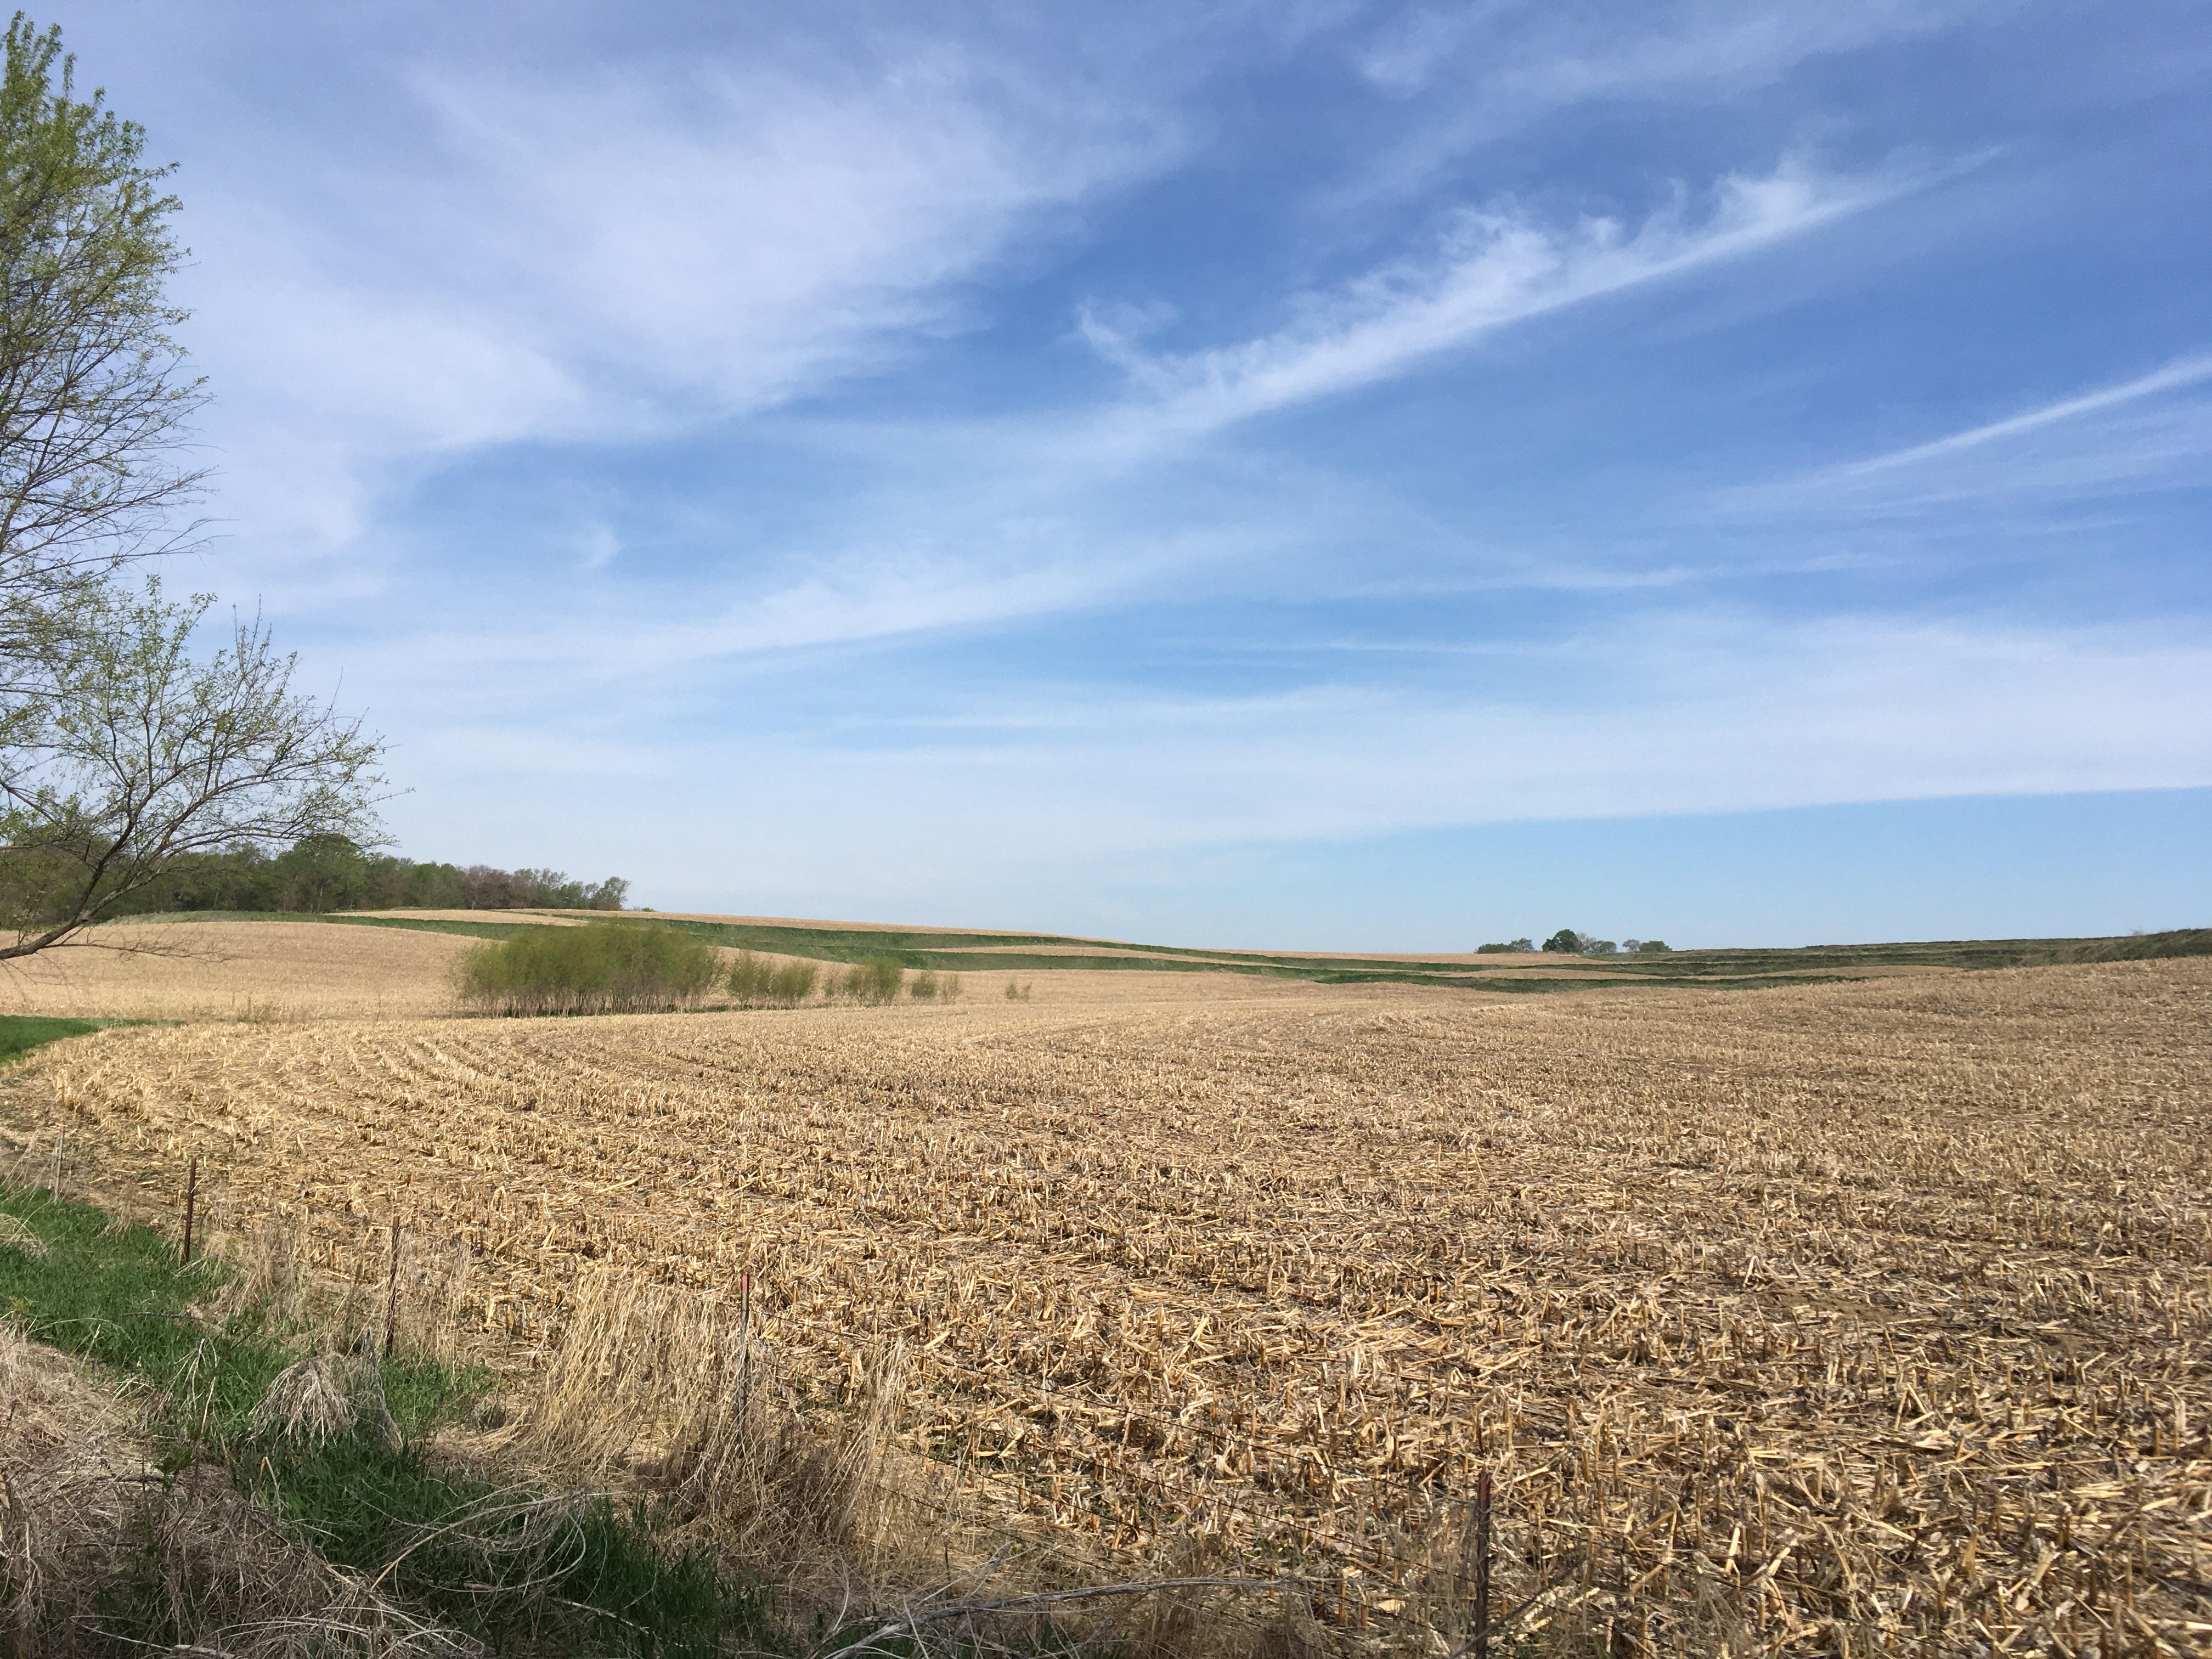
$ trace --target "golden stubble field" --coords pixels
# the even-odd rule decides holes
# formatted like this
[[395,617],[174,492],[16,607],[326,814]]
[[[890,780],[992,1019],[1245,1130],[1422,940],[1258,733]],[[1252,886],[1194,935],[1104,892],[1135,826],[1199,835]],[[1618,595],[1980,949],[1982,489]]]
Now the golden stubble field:
[[112,923],[88,931],[78,943],[0,965],[0,1013],[195,1021],[410,1018],[453,1012],[452,964],[476,939],[419,930],[343,926],[314,921],[161,921]]
[[349,1021],[110,1031],[53,1049],[11,1084],[6,1115],[38,1158],[57,1136],[154,1205],[172,1205],[191,1154],[242,1218],[288,1215],[331,1273],[356,1272],[390,1222],[476,1252],[468,1318],[496,1364],[526,1368],[556,1338],[581,1276],[616,1273],[734,1306],[745,1279],[765,1337],[816,1401],[834,1403],[890,1344],[911,1354],[908,1443],[957,1467],[1009,1528],[1101,1565],[1130,1566],[1203,1540],[1211,1560],[1303,1575],[1323,1621],[1385,1638],[1452,1571],[1477,1471],[1495,1474],[1501,1589],[1518,1632],[1602,1622],[1665,1650],[2203,1652],[2212,1639],[2212,961],[1962,974],[1736,994],[1667,991],[1481,1000],[1443,993],[1114,981],[1115,1000],[538,1021]]

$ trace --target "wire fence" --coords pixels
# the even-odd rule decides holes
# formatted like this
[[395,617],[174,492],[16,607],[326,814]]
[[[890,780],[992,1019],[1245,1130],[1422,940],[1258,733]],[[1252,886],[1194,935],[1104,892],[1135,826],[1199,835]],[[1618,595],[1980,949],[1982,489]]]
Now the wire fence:
[[[1709,1632],[1725,1628],[1741,1652],[1994,1650],[1986,1614],[1978,1623],[1955,1607],[1887,1607],[1867,1594],[1863,1543],[1820,1522],[1824,1501],[1839,1528],[1852,1525],[1850,1507],[1816,1491],[1769,1534],[1767,1478],[1755,1471],[1734,1491],[1666,1486],[1603,1469],[1604,1426],[1532,1448],[1510,1468],[1463,1457],[1447,1466],[1367,1470],[1324,1493],[1268,1484],[1275,1469],[1255,1455],[1253,1427],[1093,1394],[1024,1366],[984,1367],[925,1343],[915,1351],[913,1445],[923,1469],[954,1468],[955,1480],[887,1476],[880,1496],[997,1549],[1051,1563],[1062,1580],[1127,1578],[1184,1548],[1237,1588],[1210,1600],[1206,1614],[1273,1642],[1285,1618],[1314,1626],[1347,1651],[1382,1650],[1453,1659],[1501,1637],[1575,1626],[1630,1652],[1716,1650]],[[349,1303],[364,1300],[388,1333],[410,1282],[398,1273],[396,1233],[405,1226],[419,1251],[454,1253],[466,1245],[349,1206],[291,1218],[302,1233],[329,1228],[317,1268],[342,1280],[355,1256]],[[2097,1631],[2127,1636],[2135,1557],[2148,1574],[2151,1558],[2140,1515],[2099,1541],[2107,1561],[2057,1615],[2088,1634],[2069,1651],[2092,1651]],[[897,1333],[823,1323],[804,1316],[763,1286],[750,1330],[823,1376],[849,1367]],[[514,1328],[519,1343],[534,1351],[557,1350],[565,1321],[557,1291]],[[208,1243],[222,1231],[221,1200],[179,1158],[178,1193],[194,1194]],[[17,1160],[16,1176],[62,1189],[67,1170],[60,1142]],[[658,1284],[723,1319],[746,1316],[729,1291]],[[178,1230],[182,1206],[146,1189],[125,1199],[139,1217]],[[2016,1553],[2048,1552],[2032,1506],[2014,1525]],[[1366,1373],[1429,1387],[1437,1377],[1363,1366]]]
[[[1437,1633],[1464,1634],[1462,1502],[1413,1480],[1398,1497],[1421,1512],[1417,1529],[1395,1529],[1388,1543],[1358,1536],[1340,1512],[1305,1512],[1255,1501],[1206,1461],[1248,1449],[1250,1439],[1228,1426],[1071,1390],[1030,1372],[990,1370],[939,1352],[914,1352],[916,1416],[931,1416],[931,1384],[957,1389],[978,1408],[971,1417],[915,1426],[925,1462],[955,1472],[948,1488],[894,1474],[880,1479],[876,1496],[1033,1565],[1049,1562],[1061,1580],[1121,1577],[1168,1555],[1204,1562],[1208,1572],[1235,1582],[1236,1593],[1209,1597],[1204,1616],[1244,1630],[1259,1644],[1291,1615],[1356,1647],[1434,1650]],[[326,1274],[351,1280],[346,1307],[391,1343],[405,1298],[422,1287],[402,1266],[450,1255],[467,1244],[404,1223],[331,1207],[325,1217],[337,1249],[357,1260],[322,1263]],[[843,1365],[882,1341],[881,1336],[807,1320],[769,1292],[744,1297],[660,1285],[660,1293],[685,1297],[726,1317],[750,1317],[755,1339],[786,1351],[803,1344]],[[182,1209],[154,1194],[97,1194],[182,1237],[188,1213],[205,1250],[222,1223],[195,1160],[188,1160]],[[991,1419],[1024,1418],[1042,1407],[1099,1431],[1082,1447],[1001,1436],[988,1444]],[[1115,1455],[1111,1434],[1125,1446],[1140,1428],[1156,1451],[1174,1451],[1193,1463],[1186,1480],[1157,1461],[1150,1468]],[[58,1191],[68,1181],[59,1142],[39,1172]],[[1358,1512],[1364,1524],[1384,1527],[1392,1507],[1371,1504]],[[312,1234],[316,1218],[302,1212],[289,1218],[296,1232]]]
[[[1499,1485],[1487,1468],[1469,1472],[1464,1488],[1450,1491],[1432,1470],[1407,1470],[1393,1486],[1348,1507],[1314,1510],[1237,1486],[1227,1455],[1250,1446],[1250,1431],[1079,1392],[1027,1372],[984,1369],[925,1347],[908,1354],[924,1380],[972,1384],[983,1413],[961,1422],[918,1425],[927,1462],[957,1469],[948,1491],[893,1476],[880,1483],[879,1495],[1079,1579],[1128,1576],[1179,1552],[1236,1582],[1237,1600],[1213,1598],[1205,1615],[1274,1640],[1286,1615],[1352,1650],[1454,1656],[1547,1623],[1579,1617],[1613,1640],[1624,1589],[1649,1587],[1655,1575],[1603,1527],[1563,1515],[1515,1514],[1512,1482]],[[747,1333],[787,1352],[801,1334],[842,1365],[855,1366],[896,1335],[823,1324],[781,1306],[746,1274],[737,1294],[659,1284],[657,1292],[747,1323]],[[1003,1436],[995,1449],[979,1443],[990,1417],[1029,1412],[1045,1402],[1097,1429],[1148,1427],[1167,1448],[1212,1449],[1213,1460],[1183,1459],[1169,1469],[1121,1460],[1103,1440],[1071,1447]],[[1678,1607],[1719,1597],[1763,1601],[1768,1590],[1735,1574],[1701,1586],[1699,1568],[1668,1544],[1655,1553],[1662,1575],[1680,1564]],[[1663,1580],[1634,1622],[1646,1649],[1669,1586]],[[927,1396],[909,1388],[908,1402],[926,1407]]]

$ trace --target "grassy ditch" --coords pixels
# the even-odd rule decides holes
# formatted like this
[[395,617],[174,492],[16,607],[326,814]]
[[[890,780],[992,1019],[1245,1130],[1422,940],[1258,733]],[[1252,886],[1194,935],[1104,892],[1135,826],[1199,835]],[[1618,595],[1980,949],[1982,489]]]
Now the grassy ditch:
[[[275,1518],[295,1559],[319,1557],[423,1624],[461,1633],[495,1654],[714,1655],[727,1636],[757,1637],[766,1604],[756,1587],[731,1580],[702,1546],[672,1543],[654,1511],[504,1486],[435,1454],[429,1437],[476,1406],[487,1388],[482,1373],[404,1352],[359,1360],[313,1352],[313,1334],[243,1299],[226,1264],[204,1258],[181,1267],[170,1242],[148,1227],[116,1225],[99,1210],[30,1188],[0,1185],[0,1313],[22,1334],[104,1367],[145,1401],[143,1433],[156,1462],[137,1514],[106,1549],[97,1583],[48,1626],[15,1631],[25,1652],[118,1652],[202,1641],[223,1622],[222,1584],[253,1577],[216,1552],[190,1571],[154,1542],[164,1531],[162,1504],[216,1476],[257,1515]],[[306,1374],[308,1361],[325,1373],[347,1368],[380,1399],[396,1433],[278,1431],[255,1416],[282,1378]],[[0,1629],[21,1602],[21,1584],[0,1583]],[[269,1609],[252,1604],[228,1611],[262,1620]]]

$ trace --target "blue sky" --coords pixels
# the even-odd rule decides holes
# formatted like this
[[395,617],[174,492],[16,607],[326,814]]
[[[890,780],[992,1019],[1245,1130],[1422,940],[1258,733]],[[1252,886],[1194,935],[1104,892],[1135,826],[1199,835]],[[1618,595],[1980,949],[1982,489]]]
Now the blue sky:
[[1279,2],[1261,6],[65,6],[53,12],[82,68],[180,169],[189,345],[217,399],[204,422],[222,522],[192,580],[272,619],[312,683],[362,710],[393,742],[391,828],[410,854],[626,874],[656,907],[1010,926],[1217,944],[1439,950],[1565,926],[1691,945],[2126,931],[2212,919],[2212,29],[2185,3],[1396,7]]

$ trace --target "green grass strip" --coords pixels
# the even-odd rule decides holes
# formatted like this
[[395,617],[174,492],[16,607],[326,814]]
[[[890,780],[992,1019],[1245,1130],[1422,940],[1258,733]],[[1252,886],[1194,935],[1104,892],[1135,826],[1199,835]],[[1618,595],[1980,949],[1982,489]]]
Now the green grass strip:
[[[758,1637],[767,1604],[757,1586],[728,1581],[703,1549],[665,1549],[654,1540],[660,1516],[600,1501],[574,1514],[558,1559],[537,1565],[551,1581],[503,1588],[484,1576],[526,1523],[521,1516],[477,1522],[442,1543],[436,1531],[498,1503],[503,1490],[452,1468],[427,1465],[416,1449],[420,1440],[485,1392],[485,1375],[406,1354],[384,1360],[380,1376],[388,1405],[409,1445],[398,1453],[349,1436],[311,1447],[252,1439],[249,1415],[280,1371],[304,1354],[300,1334],[271,1328],[258,1310],[217,1325],[200,1310],[228,1270],[204,1257],[183,1268],[170,1242],[147,1226],[115,1227],[101,1211],[30,1188],[0,1185],[0,1210],[30,1226],[46,1249],[0,1247],[0,1310],[29,1336],[148,1385],[155,1443],[166,1471],[211,1462],[296,1526],[330,1561],[372,1574],[405,1554],[386,1588],[427,1616],[471,1635],[495,1653],[623,1653],[709,1659],[730,1636]],[[108,1607],[117,1634],[162,1647],[184,1640],[159,1585],[123,1583]]]
[[87,1034],[121,1021],[0,1014],[0,1062],[9,1060],[46,1043]]
[[504,940],[529,927],[544,926],[537,922],[478,922],[436,918],[397,918],[335,915],[300,919],[325,921],[340,925],[434,932],[477,938]]
[[321,913],[209,910],[155,913],[122,916],[107,925],[192,924],[204,922],[261,922],[320,923],[446,933],[480,938],[505,939],[524,927],[540,924],[531,922],[482,922],[434,918],[372,916]]

